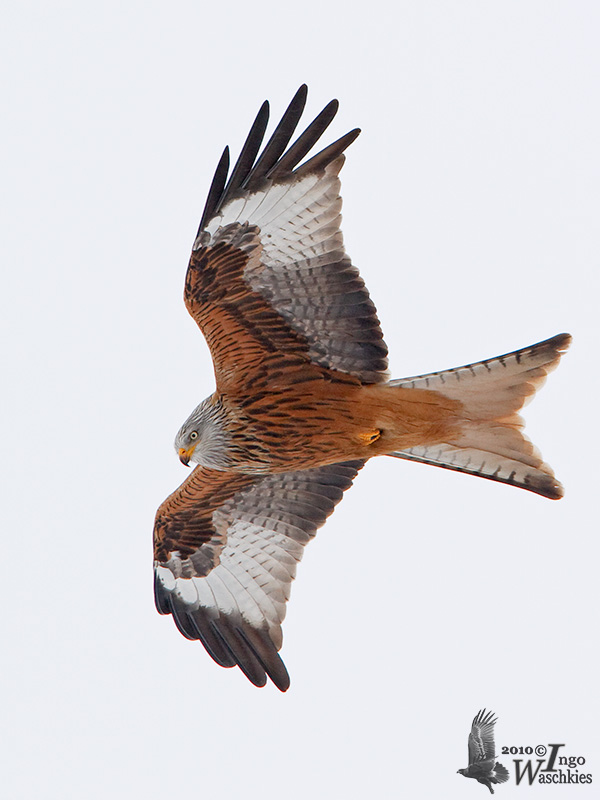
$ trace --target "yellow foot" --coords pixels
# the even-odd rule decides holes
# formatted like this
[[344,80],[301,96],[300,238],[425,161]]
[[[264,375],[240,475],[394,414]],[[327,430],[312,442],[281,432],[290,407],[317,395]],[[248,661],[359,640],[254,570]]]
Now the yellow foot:
[[381,435],[381,430],[377,429],[358,434],[358,437],[363,444],[367,445],[371,445],[379,439]]

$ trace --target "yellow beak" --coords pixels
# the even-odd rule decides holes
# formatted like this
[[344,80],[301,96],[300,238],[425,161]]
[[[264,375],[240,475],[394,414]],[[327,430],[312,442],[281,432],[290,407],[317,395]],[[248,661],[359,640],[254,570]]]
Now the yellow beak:
[[186,466],[189,466],[190,459],[195,449],[195,444],[187,450],[184,448],[180,448],[178,452],[179,458],[182,463]]

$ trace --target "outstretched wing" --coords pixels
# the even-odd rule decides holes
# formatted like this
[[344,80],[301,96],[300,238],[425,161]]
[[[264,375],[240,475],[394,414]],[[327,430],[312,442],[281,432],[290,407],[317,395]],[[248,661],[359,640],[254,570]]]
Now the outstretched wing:
[[475,763],[495,758],[494,726],[497,721],[492,711],[486,714],[485,708],[477,714],[474,719],[468,741],[469,761],[469,766]]
[[253,684],[264,686],[267,674],[281,691],[289,687],[289,677],[278,653],[282,643],[281,627],[297,565],[302,556],[304,547],[331,513],[363,465],[364,461],[353,461],[299,472],[260,476],[226,472],[197,467],[189,477],[158,509],[155,524],[155,596],[158,612],[172,615],[178,628],[186,638],[200,640],[216,662],[225,667],[239,666]]
[[374,306],[359,274],[345,253],[340,226],[340,185],[338,174],[344,162],[343,152],[360,132],[353,130],[298,167],[335,116],[338,101],[331,101],[291,146],[287,147],[301,118],[308,88],[301,86],[259,157],[269,113],[268,102],[262,105],[228,181],[229,151],[226,147],[214,177],[193,249],[186,280],[185,301],[189,311],[205,334],[214,360],[218,388],[240,379],[240,363],[247,378],[266,357],[293,353],[296,364],[311,364],[351,374],[365,383],[381,382],[387,375],[387,352]]

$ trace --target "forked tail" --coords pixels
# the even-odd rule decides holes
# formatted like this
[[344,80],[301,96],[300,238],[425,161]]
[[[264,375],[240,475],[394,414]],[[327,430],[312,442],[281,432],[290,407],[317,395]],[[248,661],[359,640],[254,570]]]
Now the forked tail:
[[500,763],[496,762],[493,772],[493,777],[490,778],[491,782],[500,784],[506,782],[509,778],[509,773],[507,769]]
[[524,423],[518,412],[543,384],[548,373],[555,368],[572,340],[569,334],[560,334],[552,338],[515,352],[466,366],[412,378],[391,381],[389,385],[432,390],[461,403],[460,422],[455,432],[442,444],[412,447],[388,455],[460,471],[521,487],[549,498],[557,499],[563,496],[563,486],[555,479],[552,469],[543,461],[539,452],[523,432]]

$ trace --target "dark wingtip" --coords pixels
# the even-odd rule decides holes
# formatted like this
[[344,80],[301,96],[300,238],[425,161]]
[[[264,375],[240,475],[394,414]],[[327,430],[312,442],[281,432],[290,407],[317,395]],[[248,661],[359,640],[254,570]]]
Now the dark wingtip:
[[246,626],[243,628],[239,628],[238,631],[271,680],[278,689],[283,692],[287,691],[290,685],[290,679],[286,668],[279,654],[266,629],[261,630]]
[[231,196],[244,184],[251,170],[263,140],[269,118],[269,102],[265,100],[255,118],[227,184],[220,197],[215,209],[218,210],[224,199]]
[[355,128],[318,153],[308,161],[303,164],[296,170],[294,174],[301,177],[325,168],[334,161],[354,142],[361,132],[360,128]]
[[[261,186],[264,178],[283,179],[291,174],[300,162],[309,152],[335,117],[339,107],[338,99],[332,99],[293,144],[287,147],[303,113],[307,98],[308,86],[304,82],[296,92],[275,130],[262,152],[258,154],[265,133],[270,111],[269,102],[265,100],[256,117],[228,182],[227,177],[229,170],[229,148],[225,149],[213,178],[196,239],[196,243],[210,220],[218,213],[220,208],[237,192],[245,189],[251,191]],[[297,169],[295,173],[300,175],[323,168],[336,159],[359,135],[361,129],[354,129],[323,150]]]
[[308,88],[304,83],[297,91],[289,104],[271,137],[242,185],[247,188],[253,188],[274,168],[286,149],[303,113],[306,102]]
[[270,178],[284,177],[292,172],[299,163],[317,142],[336,116],[340,103],[334,99],[328,103],[325,107],[281,157],[268,174]]
[[163,615],[171,614],[167,598],[167,595],[161,581],[155,569],[154,578],[154,593],[155,605],[158,612]]
[[229,147],[225,146],[215,172],[213,178],[198,230],[197,237],[201,234],[207,222],[217,210],[222,198],[223,190],[224,190],[230,163],[230,154]]
[[548,341],[554,343],[557,350],[566,351],[571,344],[573,340],[571,334],[565,332],[557,335],[553,337]]

